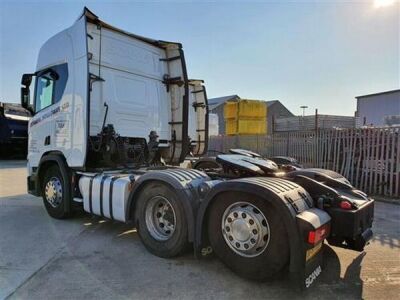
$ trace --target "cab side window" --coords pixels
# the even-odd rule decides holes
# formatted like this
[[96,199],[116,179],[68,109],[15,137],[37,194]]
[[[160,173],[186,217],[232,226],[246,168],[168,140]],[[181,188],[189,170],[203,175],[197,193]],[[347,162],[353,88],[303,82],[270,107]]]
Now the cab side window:
[[37,112],[49,106],[53,103],[54,85],[54,81],[51,77],[50,74],[47,73],[37,78],[37,82],[35,100],[35,112]]
[[63,95],[66,85],[68,77],[68,70],[66,62],[65,64],[57,65],[52,67],[46,71],[42,72],[36,79],[35,109],[35,112],[39,112],[45,108],[60,101]]

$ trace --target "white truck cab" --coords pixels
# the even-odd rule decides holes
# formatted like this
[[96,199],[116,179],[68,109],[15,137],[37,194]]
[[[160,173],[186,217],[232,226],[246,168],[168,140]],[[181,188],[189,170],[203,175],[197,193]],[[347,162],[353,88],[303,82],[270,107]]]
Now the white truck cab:
[[[46,153],[55,152],[61,153],[70,168],[85,170],[107,167],[148,164],[147,158],[155,156],[150,152],[160,152],[162,159],[170,164],[179,164],[190,151],[198,155],[203,154],[207,141],[207,114],[205,89],[201,80],[188,80],[184,56],[181,44],[150,39],[125,32],[105,23],[86,8],[82,15],[72,26],[49,39],[40,50],[35,73],[23,75],[23,98],[26,104],[32,74],[35,78],[33,103],[30,107],[33,117],[29,125],[29,173],[39,165],[40,161]],[[149,149],[148,144],[150,132],[153,139],[157,137],[157,147]]]

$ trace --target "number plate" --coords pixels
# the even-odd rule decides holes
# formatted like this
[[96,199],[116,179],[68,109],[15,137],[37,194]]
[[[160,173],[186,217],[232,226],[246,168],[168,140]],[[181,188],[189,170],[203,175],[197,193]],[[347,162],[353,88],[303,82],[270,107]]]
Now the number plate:
[[320,251],[322,247],[322,243],[319,243],[318,245],[308,250],[307,249],[306,256],[306,261],[307,261],[313,257]]

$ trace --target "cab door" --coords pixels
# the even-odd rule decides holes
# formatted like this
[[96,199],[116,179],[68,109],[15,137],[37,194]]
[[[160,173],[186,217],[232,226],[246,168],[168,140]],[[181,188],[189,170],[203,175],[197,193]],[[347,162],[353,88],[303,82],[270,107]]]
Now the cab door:
[[29,135],[28,144],[28,160],[32,166],[37,166],[43,153],[51,149],[51,143],[53,139],[54,120],[51,116],[54,108],[52,107],[54,96],[55,85],[56,79],[54,75],[50,70],[46,70],[37,75],[35,84],[34,105],[34,111],[35,113],[30,122],[28,130]]

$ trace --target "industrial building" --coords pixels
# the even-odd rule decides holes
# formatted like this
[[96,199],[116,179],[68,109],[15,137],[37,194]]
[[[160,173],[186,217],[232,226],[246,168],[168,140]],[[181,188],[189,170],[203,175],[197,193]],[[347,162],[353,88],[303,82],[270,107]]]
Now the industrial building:
[[387,126],[400,125],[400,89],[372,94],[365,95],[356,97],[357,101],[357,108],[356,115],[359,121],[357,126],[376,126],[374,127]]

